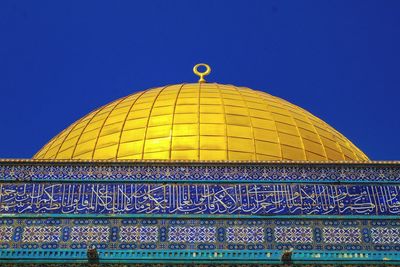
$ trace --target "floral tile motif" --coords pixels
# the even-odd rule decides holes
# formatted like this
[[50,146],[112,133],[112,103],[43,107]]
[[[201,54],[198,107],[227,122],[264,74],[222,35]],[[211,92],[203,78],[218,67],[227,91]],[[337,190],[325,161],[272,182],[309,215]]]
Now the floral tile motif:
[[0,165],[0,179],[10,181],[14,180],[23,181],[41,181],[62,179],[63,180],[106,180],[149,181],[195,180],[199,181],[222,180],[228,181],[237,180],[248,180],[250,176],[252,180],[266,181],[275,181],[279,180],[292,181],[327,181],[331,182],[344,180],[349,181],[400,181],[400,170],[397,165],[389,166],[381,164],[367,164],[358,166],[346,164],[334,165],[295,164],[288,166],[277,163],[236,165],[216,164],[200,166],[196,165],[171,163],[167,165],[148,164],[144,163],[133,164],[129,163],[116,165],[112,163],[95,163],[88,165],[77,163],[59,164],[54,162],[50,165],[37,163],[33,164],[22,164],[5,162]]
[[227,242],[232,243],[256,243],[263,242],[264,240],[264,229],[261,227],[250,227],[242,226],[240,227],[237,226],[233,227],[228,227],[226,230],[226,236]]
[[58,226],[28,226],[30,227],[25,227],[22,237],[22,242],[57,242],[60,240],[60,236],[62,227]]
[[156,226],[122,226],[120,229],[120,241],[123,242],[156,242],[158,239],[158,227]]
[[353,227],[345,227],[341,228],[337,227],[325,227],[321,230],[323,230],[323,234],[324,242],[332,244],[337,244],[341,243],[350,244],[360,243],[362,242],[361,237],[361,232],[359,228]]
[[281,243],[309,243],[313,242],[313,232],[311,227],[276,227],[275,230],[275,241]]
[[391,243],[396,244],[400,244],[400,228],[391,228],[377,227],[375,228],[371,228],[371,235],[373,243],[382,244],[389,244]]
[[216,227],[197,227],[190,226],[186,227],[170,227],[169,229],[168,238],[169,242],[187,242],[191,243],[202,242],[215,242],[216,240]]
[[0,242],[6,242],[11,241],[13,233],[13,227],[11,226],[0,226]]
[[109,239],[110,230],[108,226],[74,226],[71,230],[71,240],[74,242],[93,242],[98,243],[103,242],[107,242]]

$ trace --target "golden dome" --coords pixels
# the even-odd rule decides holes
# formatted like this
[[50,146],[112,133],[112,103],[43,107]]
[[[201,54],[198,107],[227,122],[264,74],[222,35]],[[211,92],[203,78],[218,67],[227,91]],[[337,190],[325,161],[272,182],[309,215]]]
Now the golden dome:
[[341,134],[326,123],[303,109],[286,101],[263,92],[243,87],[202,82],[191,84],[181,84],[155,88],[133,94],[110,103],[90,113],[71,125],[55,137],[35,155],[33,159],[112,159],[116,160],[131,159],[200,160],[296,160],[319,161],[340,161],[344,160],[367,161],[368,157]]

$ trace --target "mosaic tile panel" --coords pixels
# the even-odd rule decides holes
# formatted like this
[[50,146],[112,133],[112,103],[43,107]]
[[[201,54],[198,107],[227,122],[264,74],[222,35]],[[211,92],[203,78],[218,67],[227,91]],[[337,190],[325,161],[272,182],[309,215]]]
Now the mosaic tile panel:
[[12,236],[13,232],[13,226],[7,226],[3,225],[1,226],[0,227],[0,242],[6,242],[11,241]]
[[202,226],[198,227],[188,226],[186,227],[171,227],[169,228],[168,237],[168,241],[171,242],[187,242],[191,243],[202,242],[215,242],[216,240],[216,227],[212,227]]
[[25,227],[22,237],[22,242],[58,242],[60,239],[61,231],[61,227],[59,226],[50,226],[46,225],[44,226],[31,226]]
[[351,244],[360,243],[362,242],[362,238],[360,229],[355,227],[347,227],[343,228],[335,227],[327,227],[323,228],[323,236],[324,242],[332,244],[337,244],[342,243]]
[[169,184],[147,183],[132,184],[124,183],[2,183],[0,187],[0,213],[9,214],[24,214],[28,213],[39,214],[142,214],[214,214],[276,215],[400,215],[400,185],[380,185],[358,184],[353,185],[301,184],[218,184]]
[[109,240],[110,231],[109,227],[105,226],[74,226],[71,229],[70,237],[71,235],[71,241],[76,242],[94,242],[98,243],[103,242],[108,242]]
[[154,226],[143,226],[145,227],[139,226],[123,226],[121,227],[120,228],[120,238],[121,242],[156,242],[158,239],[158,227]]
[[6,235],[1,235],[0,242],[0,249],[86,249],[93,246],[102,249],[110,249],[185,250],[189,249],[204,250],[281,250],[292,248],[297,250],[356,251],[400,251],[400,242],[398,234],[400,230],[400,220],[355,220],[267,219],[54,219],[4,219],[0,220],[0,229]]
[[391,243],[399,244],[400,242],[400,228],[393,228],[375,227],[377,228],[372,228],[371,231],[372,242],[382,244],[393,244]]
[[303,164],[268,163],[262,164],[215,164],[205,163],[201,165],[196,164],[172,163],[167,164],[143,163],[128,163],[124,164],[100,163],[83,164],[79,163],[69,163],[63,164],[55,163],[47,164],[38,162],[34,163],[28,161],[24,164],[20,163],[4,162],[0,163],[0,180],[7,181],[16,180],[20,181],[71,180],[100,180],[157,181],[240,181],[247,180],[271,182],[280,181],[305,181],[354,182],[361,181],[376,182],[380,181],[395,182],[400,182],[400,171],[399,164],[361,164],[356,165],[350,164]]
[[254,227],[238,226],[236,227],[230,227],[226,228],[226,236],[227,242],[236,243],[262,243],[264,240],[264,229],[261,227]]
[[311,227],[276,227],[275,230],[275,238],[276,242],[285,243],[312,243],[313,241],[313,232]]

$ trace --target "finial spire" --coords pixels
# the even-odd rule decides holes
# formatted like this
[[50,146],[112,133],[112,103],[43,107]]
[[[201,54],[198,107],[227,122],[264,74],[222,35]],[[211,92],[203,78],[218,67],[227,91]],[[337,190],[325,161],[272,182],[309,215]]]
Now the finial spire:
[[[211,71],[211,67],[208,65],[204,63],[198,63],[200,64],[196,64],[193,68],[193,71],[196,75],[200,77],[201,78],[197,81],[200,83],[204,83],[207,81],[204,78],[204,76],[207,76]],[[197,69],[200,67],[204,67],[207,69],[203,72],[201,72]]]

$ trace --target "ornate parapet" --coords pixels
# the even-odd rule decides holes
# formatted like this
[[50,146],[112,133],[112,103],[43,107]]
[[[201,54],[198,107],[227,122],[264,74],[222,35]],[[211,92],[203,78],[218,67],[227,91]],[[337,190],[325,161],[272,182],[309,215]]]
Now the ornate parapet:
[[79,265],[93,261],[88,255],[96,255],[95,262],[100,263],[116,263],[143,264],[147,263],[174,264],[194,263],[199,264],[271,264],[288,263],[311,264],[373,264],[385,261],[389,264],[400,264],[400,164],[395,162],[345,163],[274,163],[270,162],[260,163],[126,162],[72,162],[10,161],[0,161],[0,264],[67,262]]

